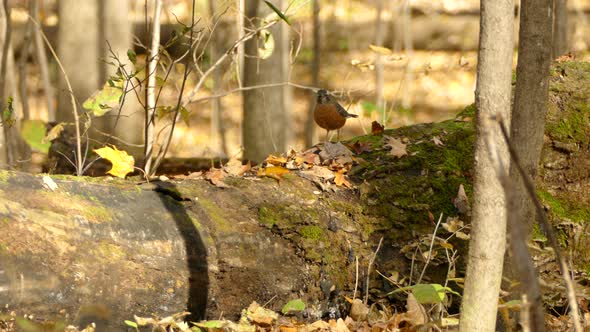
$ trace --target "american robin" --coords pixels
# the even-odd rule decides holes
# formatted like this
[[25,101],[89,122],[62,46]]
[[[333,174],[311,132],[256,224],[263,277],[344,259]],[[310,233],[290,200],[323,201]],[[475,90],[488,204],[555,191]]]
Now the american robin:
[[322,89],[317,91],[317,100],[314,112],[314,119],[317,125],[326,130],[326,141],[328,141],[328,135],[330,130],[338,130],[338,140],[339,138],[339,129],[343,127],[347,118],[355,118],[359,115],[349,113],[335,100],[330,96],[326,90]]

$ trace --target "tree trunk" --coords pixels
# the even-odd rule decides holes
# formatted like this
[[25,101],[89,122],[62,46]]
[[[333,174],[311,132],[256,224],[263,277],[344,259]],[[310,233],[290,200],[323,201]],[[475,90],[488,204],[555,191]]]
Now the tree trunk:
[[[386,119],[386,110],[384,96],[384,67],[382,55],[376,52],[375,53],[375,103],[380,113],[380,122],[385,125]],[[376,9],[375,34],[375,46],[383,46],[385,23],[382,18],[383,8],[383,0],[378,0],[376,4],[377,8]]]
[[[472,228],[463,300],[461,308],[460,331],[495,331],[498,298],[502,277],[502,270],[506,241],[506,201],[496,165],[492,163],[491,155],[496,155],[504,161],[509,160],[508,150],[503,141],[500,129],[490,117],[497,116],[510,120],[511,74],[513,51],[513,33],[514,21],[512,1],[481,0],[480,41],[477,72],[477,83],[475,99],[477,109],[476,118],[476,136],[474,152],[474,174]],[[498,150],[489,151],[494,148]]]
[[[12,44],[12,27],[10,17],[10,8],[7,1],[3,0],[0,4],[0,113],[2,128],[0,128],[0,161],[1,167],[15,169],[26,170],[30,162],[31,151],[29,146],[24,142],[20,134],[20,130],[23,113],[21,101],[19,97],[18,87],[18,79]],[[9,98],[12,98],[12,102],[13,112],[9,114],[5,113],[8,103]]]
[[[290,104],[290,89],[287,85],[278,87],[262,88],[243,91],[244,104],[243,113],[243,134],[244,158],[260,163],[269,153],[286,150],[286,142],[290,136],[291,126],[289,118]],[[264,39],[251,39],[245,43],[244,82],[244,87],[264,84],[286,82],[288,78],[288,60],[289,49],[288,36],[285,24],[281,23],[273,26],[269,30],[274,41],[274,49],[270,57],[263,59],[258,56],[259,49],[265,48]],[[246,14],[249,19],[257,22],[270,12],[267,6],[260,1],[246,1]],[[274,5],[278,8],[282,8],[282,1],[275,1]],[[251,22],[249,28],[255,28]]]
[[[537,174],[537,167],[542,149],[548,98],[549,68],[551,62],[552,38],[552,14],[551,0],[523,0],[521,4],[518,59],[516,75],[517,79],[516,83],[514,101],[514,108],[511,125],[510,138],[523,167],[534,180]],[[522,183],[521,177],[515,166],[511,164],[510,171],[510,176],[514,185],[514,191],[511,195],[514,205],[520,208],[508,214],[508,224],[524,223],[525,227],[524,234],[530,234],[535,220],[534,207]],[[539,287],[536,272],[522,269],[528,262],[517,261],[507,267],[506,276],[513,278],[517,277],[526,284],[528,294],[539,294]],[[543,322],[543,309],[540,302],[541,298],[529,298],[532,310],[530,320],[535,331],[544,329]],[[527,239],[514,239],[511,243],[513,251],[529,251],[526,247]],[[521,246],[520,250],[514,246]]]
[[[99,88],[100,70],[101,69],[98,36],[99,23],[98,16],[98,0],[81,1],[73,0],[59,0],[58,5],[58,13],[59,17],[57,54],[64,67],[66,74],[70,81],[76,101],[80,105]],[[74,117],[69,93],[61,71],[59,75],[58,113],[56,117],[58,122],[74,122]],[[81,106],[77,110],[81,113]]]
[[[211,130],[210,134],[212,138],[211,146],[217,155],[225,157],[229,156],[226,133],[223,116],[224,107],[221,98],[215,98],[211,100]],[[211,57],[210,63],[214,63],[219,57],[223,49],[220,40],[221,32],[216,30],[212,31],[211,42],[209,47],[210,59]],[[223,74],[221,66],[212,73],[212,79],[213,83],[212,90],[212,94],[215,95],[220,93],[222,88]],[[214,21],[220,19],[217,12],[215,0],[209,0],[208,3],[211,26],[216,23]]]
[[568,51],[569,47],[568,11],[567,4],[567,0],[553,0],[553,10],[554,14],[553,23],[553,32],[552,53],[551,58],[554,59],[564,54]]
[[[133,49],[129,5],[129,0],[104,0],[99,2],[99,12],[100,28],[98,41],[101,56],[106,60],[101,64],[100,85],[104,84],[110,76],[115,74],[118,68],[107,63],[111,62],[118,63],[113,57],[113,53],[124,66],[129,75],[134,71],[134,65],[128,60],[127,51]],[[143,140],[143,129],[141,125],[143,118],[140,110],[140,106],[135,93],[131,90],[127,95],[122,109],[116,112],[110,112],[100,118],[96,119],[96,126],[105,133],[112,134],[126,142],[139,145]],[[105,135],[100,134],[95,136],[101,141],[105,141]],[[110,139],[110,143],[118,143]]]
[[[319,88],[320,82],[320,58],[321,54],[320,39],[320,20],[319,16],[320,8],[319,0],[313,0],[313,10],[312,14],[313,26],[312,28],[313,32],[313,57],[311,69],[312,85],[314,87]],[[316,101],[316,95],[314,92],[311,96],[306,120],[305,131],[305,146],[310,147],[317,141],[317,130],[313,115]]]

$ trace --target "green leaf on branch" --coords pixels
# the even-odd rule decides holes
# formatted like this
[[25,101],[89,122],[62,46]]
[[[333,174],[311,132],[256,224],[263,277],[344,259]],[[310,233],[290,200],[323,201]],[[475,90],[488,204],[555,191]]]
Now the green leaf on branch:
[[180,108],[179,112],[182,119],[185,123],[188,127],[190,123],[190,112],[184,107],[180,106]]
[[21,136],[30,147],[35,150],[39,151],[43,153],[48,153],[51,142],[44,142],[47,130],[45,123],[39,120],[26,120],[22,122],[21,132]]
[[265,3],[284,21],[289,25],[291,25],[286,15],[283,13],[270,2],[271,1],[264,0]]
[[130,48],[127,52],[128,59],[132,62],[130,63],[136,64],[137,60],[137,56],[135,52],[131,49]]
[[266,59],[270,57],[273,53],[275,48],[275,42],[273,37],[270,31],[268,30],[263,30],[259,32],[259,36],[262,46],[263,47],[258,48],[258,56],[262,59]]
[[411,292],[420,304],[435,304],[443,302],[447,293],[450,293],[459,296],[461,295],[448,287],[445,287],[439,284],[416,284],[416,285],[404,287],[396,290],[388,294],[393,294],[398,292],[407,291],[411,291]]
[[120,79],[117,78],[113,79],[109,79],[102,89],[97,91],[82,104],[83,108],[91,112],[94,116],[99,117],[114,109],[118,109],[121,97],[123,96],[123,89],[124,81]]

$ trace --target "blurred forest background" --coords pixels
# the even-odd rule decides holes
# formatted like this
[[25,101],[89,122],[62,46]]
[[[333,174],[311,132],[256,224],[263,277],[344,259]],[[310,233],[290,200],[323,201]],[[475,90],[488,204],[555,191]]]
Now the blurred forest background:
[[[343,106],[360,117],[349,122],[342,132],[342,138],[369,133],[372,121],[378,121],[388,128],[447,119],[474,100],[474,95],[479,23],[479,0],[320,0],[270,1],[278,8],[289,14],[290,26],[281,21],[270,30],[274,40],[269,54],[262,54],[259,44],[257,58],[246,53],[245,60],[240,60],[241,45],[209,75],[206,71],[248,31],[249,20],[274,13],[262,0],[198,0],[195,7],[196,29],[200,38],[193,53],[196,76],[189,76],[186,82],[186,113],[178,123],[167,155],[171,157],[223,158],[242,155],[244,144],[248,150],[248,131],[259,132],[251,140],[268,140],[270,144],[245,157],[256,160],[273,151],[284,151],[289,147],[299,150],[324,139],[309,116],[315,100],[313,89],[324,88],[335,92]],[[33,41],[38,37],[28,15],[36,17],[64,65],[79,104],[103,86],[116,69],[117,61],[131,65],[127,50],[135,49],[137,65],[145,65],[154,1],[126,0],[9,0],[11,36],[14,63],[8,66],[5,95],[14,96],[26,119],[57,122],[70,120],[69,97],[55,59],[45,49],[48,68],[44,69]],[[116,121],[118,127],[110,143],[127,150],[142,142],[144,126],[143,109],[129,98],[120,117],[111,112],[92,124],[93,137],[106,136]],[[587,58],[590,39],[588,20],[589,0],[569,0],[562,21],[567,26],[557,53],[573,52],[579,60]],[[162,5],[160,44],[166,45],[182,33],[182,28],[191,22],[191,0],[163,0]],[[172,61],[183,55],[183,47],[172,43],[166,50],[171,70],[159,95],[159,105],[175,105],[184,71],[183,63]],[[265,115],[245,124],[245,112],[260,107]],[[272,84],[253,93],[243,86]],[[158,130],[170,126],[169,122],[159,121]],[[257,1],[255,12],[245,12]],[[194,88],[204,76],[203,88]],[[253,67],[254,73],[244,74],[248,66]],[[144,93],[137,93],[141,103]]]

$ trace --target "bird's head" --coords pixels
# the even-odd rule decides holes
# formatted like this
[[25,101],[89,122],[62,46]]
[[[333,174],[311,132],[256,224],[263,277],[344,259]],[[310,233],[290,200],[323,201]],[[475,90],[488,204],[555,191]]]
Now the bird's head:
[[321,89],[317,91],[317,103],[321,104],[323,103],[327,103],[331,100],[330,99],[328,92],[325,89]]

